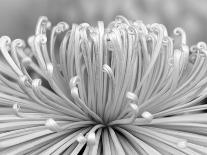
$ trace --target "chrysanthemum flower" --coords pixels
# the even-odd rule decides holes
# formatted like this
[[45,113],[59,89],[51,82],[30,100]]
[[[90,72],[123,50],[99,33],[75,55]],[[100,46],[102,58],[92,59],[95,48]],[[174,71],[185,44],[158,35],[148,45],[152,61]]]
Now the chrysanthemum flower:
[[145,25],[140,21],[129,21],[123,17],[118,17],[105,28],[103,22],[98,22],[97,26],[93,27],[85,23],[78,25],[74,24],[71,28],[64,22],[59,22],[54,28],[46,17],[41,17],[37,24],[35,34],[28,39],[28,45],[19,39],[13,41],[7,36],[0,37],[0,48],[3,58],[0,63],[0,154],[5,155],[50,155],[67,154],[75,155],[79,154],[90,155],[133,155],[137,154],[144,155],[207,155],[207,115],[205,111],[207,105],[200,103],[207,95],[206,89],[207,83],[207,47],[205,43],[201,42],[191,48],[186,43],[185,32],[180,28],[175,29],[173,37],[169,37],[166,28],[160,24]]

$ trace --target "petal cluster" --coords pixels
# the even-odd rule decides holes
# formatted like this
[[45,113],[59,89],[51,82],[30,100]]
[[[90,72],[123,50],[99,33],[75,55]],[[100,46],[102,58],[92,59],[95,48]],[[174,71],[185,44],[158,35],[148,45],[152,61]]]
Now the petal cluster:
[[89,155],[130,155],[134,154],[149,155],[165,155],[169,154],[184,155],[207,155],[207,106],[202,102],[207,96],[207,46],[203,41],[191,47],[187,45],[185,32],[180,28],[174,29],[174,36],[170,37],[164,25],[155,23],[147,26],[141,21],[130,21],[119,15],[115,20],[106,27],[103,22],[99,22],[93,27],[86,23],[70,25],[62,21],[53,27],[47,17],[40,17],[36,27],[35,34],[28,39],[27,43],[20,39],[12,40],[6,36],[0,37],[0,49],[1,53],[0,68],[0,154],[9,155],[50,155],[67,154],[76,155],[80,154]]

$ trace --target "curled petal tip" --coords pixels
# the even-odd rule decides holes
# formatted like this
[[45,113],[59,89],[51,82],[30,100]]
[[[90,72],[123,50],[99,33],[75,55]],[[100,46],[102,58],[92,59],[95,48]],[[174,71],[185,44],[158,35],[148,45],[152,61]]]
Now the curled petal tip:
[[139,111],[139,109],[137,105],[133,103],[130,103],[130,106],[131,108],[135,113],[137,115]]
[[47,42],[47,38],[45,34],[38,34],[35,39],[36,41],[42,43],[42,44],[46,44]]
[[186,34],[184,30],[180,27],[176,27],[178,28],[175,28],[173,32],[175,34],[173,35],[180,36],[181,36],[181,40],[182,44],[186,44]]
[[40,79],[34,79],[32,82],[32,86],[36,88],[37,87],[41,85],[42,84],[42,80]]
[[71,78],[69,84],[71,90],[73,87],[77,87],[76,86],[80,81],[80,77],[78,76],[73,77]]
[[65,22],[60,22],[60,24],[59,22],[55,28],[56,33],[61,33],[69,29],[69,25]]
[[14,39],[16,40],[12,41],[12,45],[13,47],[24,48],[26,47],[26,42],[25,44],[24,40],[20,39]]
[[202,49],[207,49],[207,44],[204,42],[200,42],[198,43],[197,44],[197,48]]
[[10,48],[11,42],[11,41],[10,37],[6,36],[2,36],[0,39],[0,48],[4,48],[2,47],[6,48],[4,47],[9,48]]
[[138,98],[137,95],[131,92],[127,92],[126,94],[126,98],[131,100],[135,102],[138,102]]

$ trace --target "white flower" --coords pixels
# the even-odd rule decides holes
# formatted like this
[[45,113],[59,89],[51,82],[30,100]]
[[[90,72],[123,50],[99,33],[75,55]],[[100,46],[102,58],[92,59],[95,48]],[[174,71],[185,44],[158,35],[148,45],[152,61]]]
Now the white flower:
[[207,47],[205,43],[201,42],[189,49],[186,40],[185,32],[180,28],[174,29],[175,38],[169,37],[166,28],[160,24],[145,25],[140,21],[130,21],[120,16],[105,28],[103,22],[98,22],[97,26],[93,27],[85,23],[79,25],[73,24],[71,30],[66,22],[59,22],[54,28],[46,17],[41,17],[37,24],[35,35],[28,39],[29,48],[21,39],[12,41],[6,36],[0,37],[0,47],[3,58],[0,62],[0,154],[7,155],[21,155],[26,154],[33,155],[68,154],[75,155],[79,154],[98,155],[128,155],[137,154],[146,155],[165,155],[169,154],[184,155],[200,155],[207,154],[207,113],[202,111],[207,109],[207,105],[200,103],[207,95],[206,89],[207,83]]

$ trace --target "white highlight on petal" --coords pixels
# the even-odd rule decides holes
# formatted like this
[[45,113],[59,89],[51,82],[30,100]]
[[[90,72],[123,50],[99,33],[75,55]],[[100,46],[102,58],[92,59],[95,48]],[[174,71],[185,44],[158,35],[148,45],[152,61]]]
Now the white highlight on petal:
[[113,83],[114,81],[114,75],[112,70],[111,67],[106,64],[104,64],[103,67],[103,71],[107,73],[109,76],[111,80],[112,78]]
[[135,103],[131,103],[129,104],[131,108],[133,113],[131,119],[130,123],[133,123],[137,117],[138,113],[139,113],[139,109],[137,105]]
[[19,113],[20,107],[20,105],[16,103],[17,104],[12,105],[14,106],[12,107],[17,117],[18,115],[20,117]]
[[30,36],[27,40],[28,44],[33,48],[34,48],[34,44],[35,36],[33,35],[34,36]]
[[87,143],[91,146],[95,145],[96,136],[94,132],[90,132],[87,136]]
[[61,129],[59,125],[58,125],[54,119],[50,118],[46,120],[45,124],[46,128],[47,126],[49,130],[50,129],[52,131],[58,132],[62,130]]
[[77,137],[77,141],[80,143],[85,143],[87,140],[81,132]]
[[138,102],[138,98],[137,95],[131,92],[127,92],[126,94],[126,98],[131,100],[134,101]]
[[137,115],[139,111],[139,109],[137,105],[133,103],[131,103],[129,104],[134,113]]
[[48,28],[46,29],[51,29],[52,25],[53,24],[49,21],[48,20],[46,27]]
[[73,87],[71,90],[71,95],[76,98],[80,97],[79,96],[78,88],[77,87]]
[[42,81],[41,79],[34,79],[32,82],[32,86],[36,88],[41,85]]
[[147,120],[150,121],[153,119],[153,116],[150,112],[146,111],[144,112],[143,112],[141,116]]
[[50,63],[48,63],[47,66],[47,70],[50,75],[54,74],[53,73],[53,65]]
[[177,145],[178,147],[183,149],[187,147],[187,141],[185,139],[184,141],[178,142]]
[[25,74],[24,76],[20,76],[18,80],[19,80],[20,85],[28,87],[30,87],[30,83],[28,78]]

